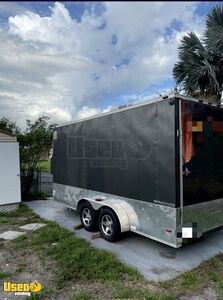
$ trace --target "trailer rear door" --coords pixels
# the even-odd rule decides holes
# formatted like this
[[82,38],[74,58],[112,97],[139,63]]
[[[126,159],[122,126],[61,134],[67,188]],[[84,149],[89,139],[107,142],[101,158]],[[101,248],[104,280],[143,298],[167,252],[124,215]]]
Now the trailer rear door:
[[217,199],[223,198],[223,110],[213,106],[195,102],[182,100],[181,105],[182,138],[183,160],[183,202],[185,206],[211,201]]

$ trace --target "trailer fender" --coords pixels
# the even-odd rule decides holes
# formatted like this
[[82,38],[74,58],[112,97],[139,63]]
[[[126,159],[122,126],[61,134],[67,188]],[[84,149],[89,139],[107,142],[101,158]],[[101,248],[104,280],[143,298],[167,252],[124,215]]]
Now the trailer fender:
[[113,210],[117,216],[120,223],[121,232],[126,232],[136,228],[138,224],[138,218],[134,210],[131,205],[124,201],[115,199],[108,200],[104,200],[101,202],[97,202],[97,200],[90,198],[84,198],[86,199],[81,199],[78,203],[77,208],[84,201],[85,201],[89,202],[96,211],[106,207],[107,208],[109,208]]
[[124,209],[123,208],[123,207],[117,204],[115,205],[104,205],[99,209],[108,208],[109,208],[114,211],[117,216],[118,220],[119,220],[121,232],[126,232],[130,230],[130,223],[128,215]]

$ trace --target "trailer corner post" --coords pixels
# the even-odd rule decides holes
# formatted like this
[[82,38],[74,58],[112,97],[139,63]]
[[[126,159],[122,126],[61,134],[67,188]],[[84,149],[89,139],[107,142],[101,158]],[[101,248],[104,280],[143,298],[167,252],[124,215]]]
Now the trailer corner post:
[[179,144],[180,166],[180,217],[181,227],[183,224],[183,158],[182,141],[182,120],[182,114],[181,105],[182,101],[183,100],[179,99]]

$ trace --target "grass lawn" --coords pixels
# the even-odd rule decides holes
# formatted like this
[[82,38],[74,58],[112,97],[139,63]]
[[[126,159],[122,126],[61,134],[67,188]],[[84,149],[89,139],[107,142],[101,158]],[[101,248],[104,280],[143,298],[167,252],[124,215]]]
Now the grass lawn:
[[51,163],[50,158],[49,160],[45,160],[41,161],[38,162],[38,169],[39,167],[42,171],[49,172],[50,174],[51,170]]
[[[54,222],[47,221],[43,220],[24,205],[23,203],[17,212],[12,213],[8,215],[0,215],[0,232],[7,230],[15,229],[24,224],[34,222],[45,222],[47,226],[36,231],[31,232],[12,241],[0,241],[0,287],[4,281],[25,282],[40,281],[43,286],[43,290],[30,299],[63,299],[67,300],[102,299],[158,299],[162,300],[173,299],[191,299],[191,295],[197,295],[204,296],[204,293],[218,294],[219,299],[223,299],[223,255],[218,256],[205,262],[193,271],[185,273],[174,280],[168,281],[164,283],[152,283],[147,281],[134,269],[125,265],[118,261],[112,253],[91,247],[89,243],[75,236],[75,234],[61,227]],[[8,296],[0,290],[0,300]]]

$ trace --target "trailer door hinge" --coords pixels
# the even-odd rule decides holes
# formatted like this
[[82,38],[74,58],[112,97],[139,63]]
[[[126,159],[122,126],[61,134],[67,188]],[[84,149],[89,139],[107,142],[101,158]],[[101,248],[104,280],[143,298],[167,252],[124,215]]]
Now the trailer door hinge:
[[181,129],[177,129],[177,137],[183,136],[182,135],[182,130]]

